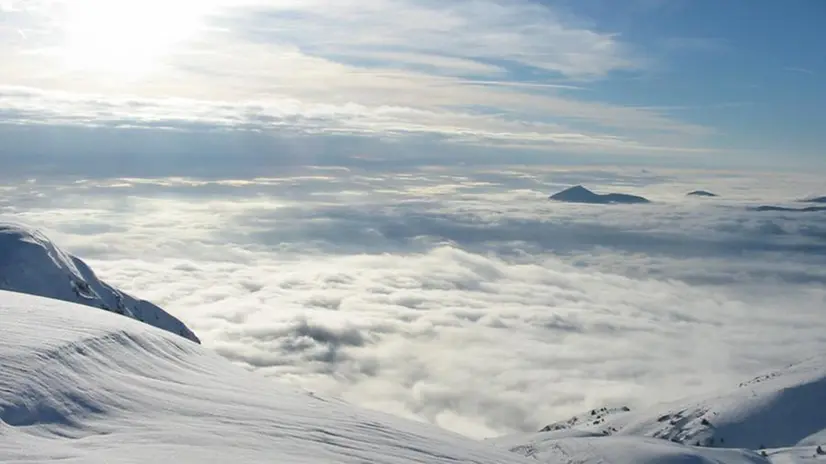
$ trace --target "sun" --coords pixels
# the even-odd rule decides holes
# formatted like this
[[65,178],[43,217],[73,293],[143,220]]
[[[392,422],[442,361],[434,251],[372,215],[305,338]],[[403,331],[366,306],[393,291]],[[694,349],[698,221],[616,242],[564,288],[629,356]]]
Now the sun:
[[65,66],[71,70],[93,72],[124,78],[141,78],[162,65],[162,60],[184,41],[195,33],[202,24],[202,15],[195,2],[171,0],[72,0],[65,3],[65,10],[62,23],[64,35],[61,52]]

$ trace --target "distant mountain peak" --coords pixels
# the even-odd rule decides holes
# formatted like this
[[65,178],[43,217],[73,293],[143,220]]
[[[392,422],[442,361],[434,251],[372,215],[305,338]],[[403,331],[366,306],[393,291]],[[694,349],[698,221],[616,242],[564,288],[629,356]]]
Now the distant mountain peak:
[[638,196],[618,193],[600,194],[595,193],[581,185],[576,185],[560,192],[549,197],[550,200],[574,203],[603,204],[624,204],[651,203],[648,199]]
[[40,231],[18,224],[0,222],[0,289],[23,293],[76,303],[117,313],[176,334],[200,344],[198,337],[182,322],[162,309],[149,302],[137,299],[100,280],[85,262],[59,248]]
[[594,192],[593,192],[582,185],[577,185],[567,189],[559,193],[583,193],[594,194]]
[[690,192],[686,195],[688,196],[692,196],[711,197],[717,197],[718,195],[708,191],[702,190],[696,190],[691,192]]
[[776,212],[821,212],[826,211],[826,206],[811,206],[800,208],[793,208],[789,207],[766,205],[749,208],[754,211],[767,212],[767,211]]

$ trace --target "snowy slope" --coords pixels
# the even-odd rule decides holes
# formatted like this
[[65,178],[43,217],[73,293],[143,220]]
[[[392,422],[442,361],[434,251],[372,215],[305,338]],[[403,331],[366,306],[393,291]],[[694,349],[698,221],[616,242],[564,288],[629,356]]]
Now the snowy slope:
[[815,464],[821,464],[826,463],[826,454],[819,454],[816,450],[817,447],[795,447],[793,448],[786,448],[765,450],[767,456],[771,463],[776,464],[796,464],[800,463]]
[[61,250],[39,231],[20,225],[0,222],[0,289],[9,290],[67,301],[100,308],[127,316],[182,336],[200,344],[198,337],[178,319],[151,303],[137,299],[99,280],[91,269],[81,260]]
[[[478,442],[431,426],[353,407],[342,401],[319,396],[278,383],[237,366],[214,353],[169,332],[105,311],[90,311],[87,307],[54,299],[0,290],[0,314],[3,330],[0,353],[0,462],[136,463],[155,462],[198,463],[206,462],[353,463],[605,463],[718,463],[722,464],[824,462],[823,456],[815,456],[814,444],[823,439],[823,363],[813,360],[748,381],[731,392],[642,411],[600,409],[549,428],[547,432],[506,437]],[[727,438],[725,448],[687,446],[667,439],[688,441],[702,435]],[[731,448],[755,448],[758,441],[772,447],[779,443],[798,443],[809,446],[766,450],[766,458],[753,451]],[[714,425],[701,423],[704,417],[713,417]]]
[[826,362],[819,357],[774,371],[768,372],[727,391],[673,402],[638,411],[599,409],[568,420],[550,425],[543,430],[556,433],[573,430],[598,435],[633,436],[646,436],[706,447],[727,447],[752,449],[809,446],[826,443]]
[[731,449],[717,449],[687,446],[660,439],[633,437],[561,437],[552,433],[541,433],[530,436],[512,437],[488,440],[501,447],[530,458],[539,463],[614,464],[643,464],[647,463],[668,464],[681,464],[686,463],[707,464],[768,464],[768,459],[752,451]]
[[80,305],[14,292],[0,291],[0,314],[3,330],[0,344],[0,462],[125,463],[230,463],[492,463],[504,464],[529,462],[522,456],[430,426],[356,408],[338,400],[321,398],[280,384],[235,365],[204,348],[168,332],[104,311],[91,311]]

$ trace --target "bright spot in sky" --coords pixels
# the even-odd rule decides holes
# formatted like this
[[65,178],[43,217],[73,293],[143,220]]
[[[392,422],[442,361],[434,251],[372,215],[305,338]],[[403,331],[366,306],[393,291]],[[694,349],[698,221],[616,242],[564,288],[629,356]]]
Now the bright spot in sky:
[[61,48],[61,53],[67,67],[79,71],[93,71],[128,79],[139,78],[162,66],[164,57],[175,50],[176,46],[195,35],[202,26],[206,11],[203,6],[209,2],[192,2],[169,0],[76,0],[65,3],[65,15],[63,19],[65,38]]

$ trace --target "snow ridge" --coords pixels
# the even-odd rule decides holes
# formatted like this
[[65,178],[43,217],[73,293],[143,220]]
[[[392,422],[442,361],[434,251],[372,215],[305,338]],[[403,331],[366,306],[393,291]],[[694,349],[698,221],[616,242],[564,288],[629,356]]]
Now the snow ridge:
[[[688,447],[708,457],[707,450],[748,450],[771,457],[779,462],[795,462],[803,456],[814,456],[826,462],[826,455],[817,455],[814,448],[826,444],[826,414],[822,411],[826,400],[826,363],[819,356],[783,368],[766,372],[725,391],[675,401],[640,410],[625,408],[601,408],[546,426],[537,434],[498,438],[493,441],[500,445],[524,454],[527,449],[532,453],[559,457],[560,450],[566,446],[582,454],[585,448],[615,449],[616,440],[636,440],[641,450],[648,449],[646,443],[663,443]],[[754,454],[731,456],[713,462],[757,462]],[[678,450],[670,447],[663,456]]]
[[182,322],[162,309],[149,302],[137,299],[98,279],[90,267],[80,259],[60,249],[40,231],[22,225],[0,222],[0,289],[8,290],[62,300],[99,308],[135,319],[171,332],[200,344],[198,337]]

